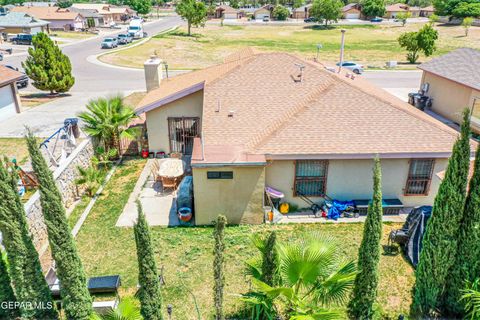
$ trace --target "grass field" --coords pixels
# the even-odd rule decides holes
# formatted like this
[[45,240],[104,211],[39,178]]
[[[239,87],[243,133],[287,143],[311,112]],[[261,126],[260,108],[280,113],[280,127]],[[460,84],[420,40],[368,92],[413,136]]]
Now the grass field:
[[[101,56],[100,60],[104,62],[118,65],[141,68],[145,60],[156,51],[159,56],[166,61],[171,69],[197,69],[221,62],[224,57],[241,48],[251,46],[263,51],[285,51],[298,54],[307,58],[313,58],[316,54],[317,43],[323,44],[320,53],[320,60],[330,62],[336,62],[338,58],[340,45],[340,26],[332,29],[316,29],[311,26],[222,26],[208,24],[205,28],[193,28],[194,37],[187,37],[183,28],[166,34],[157,35],[143,45]],[[404,27],[379,25],[341,26],[346,29],[345,60],[355,60],[369,67],[380,68],[385,66],[386,61],[393,60],[404,62],[401,68],[414,68],[415,66],[406,64],[405,51],[398,45],[397,38],[402,32],[418,30],[423,24],[408,24]],[[460,26],[441,26],[435,26],[439,32],[438,49],[433,56],[446,53],[454,49],[466,46],[480,48],[480,42],[472,39],[480,39],[480,28],[472,27],[468,38],[464,36],[464,29]],[[429,59],[421,56],[419,62],[425,61]]]
[[[122,296],[135,294],[138,274],[134,238],[132,228],[116,228],[115,224],[145,164],[145,160],[130,160],[121,165],[107,185],[102,195],[98,200],[77,237],[77,245],[88,276],[120,274],[122,278]],[[173,304],[174,319],[196,319],[195,297],[201,319],[211,319],[213,314],[212,291],[213,279],[212,274],[213,248],[212,227],[180,228],[166,228],[156,227],[151,230],[155,252],[159,269],[163,267],[166,284],[163,291],[164,305]],[[225,306],[227,315],[238,315],[243,308],[236,295],[249,289],[249,280],[245,277],[243,262],[256,253],[248,237],[254,233],[263,233],[270,230],[278,230],[279,241],[290,241],[301,236],[303,232],[319,231],[334,235],[339,241],[340,250],[350,259],[355,259],[363,230],[363,224],[292,224],[276,226],[262,225],[251,226],[245,225],[227,227],[226,232],[226,289]],[[384,255],[381,259],[380,270],[380,282],[378,302],[384,315],[396,319],[400,313],[407,313],[410,302],[410,293],[414,279],[413,270],[401,255],[388,256]],[[400,226],[397,224],[384,224],[384,244],[390,230]]]
[[53,31],[51,35],[52,37],[56,37],[64,39],[79,40],[88,39],[93,37],[97,35],[96,34],[88,32],[76,32],[72,31],[68,32],[62,31]]
[[0,158],[6,156],[10,160],[16,158],[18,164],[20,165],[24,164],[29,161],[29,156],[27,146],[24,138],[0,138]]

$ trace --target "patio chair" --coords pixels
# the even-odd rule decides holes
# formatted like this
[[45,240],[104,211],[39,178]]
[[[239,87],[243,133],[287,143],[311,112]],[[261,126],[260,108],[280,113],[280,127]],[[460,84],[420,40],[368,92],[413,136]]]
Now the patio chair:
[[171,189],[174,193],[176,190],[177,186],[177,182],[178,178],[174,177],[175,178],[162,176],[160,178],[162,185],[163,191],[164,193],[166,189]]

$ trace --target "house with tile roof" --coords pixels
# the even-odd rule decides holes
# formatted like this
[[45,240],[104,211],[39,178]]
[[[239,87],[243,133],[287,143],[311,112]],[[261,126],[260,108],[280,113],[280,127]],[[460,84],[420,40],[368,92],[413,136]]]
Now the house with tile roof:
[[215,9],[215,18],[219,19],[223,18],[224,19],[236,19],[240,18],[240,11],[228,5],[223,4],[218,6]]
[[313,4],[308,4],[295,8],[294,8],[292,12],[292,18],[295,19],[306,19],[310,17],[310,12],[312,5]]
[[385,9],[385,13],[384,17],[391,19],[395,19],[398,15],[400,13],[405,13],[410,12],[412,18],[415,18],[420,16],[420,11],[422,10],[418,7],[409,6],[409,5],[402,3],[396,3],[391,5],[387,5]]
[[86,28],[86,18],[78,12],[71,11],[68,9],[56,7],[48,6],[16,6],[10,11],[15,12],[19,12],[28,14],[38,19],[50,22],[49,29],[53,30],[78,31]]
[[4,66],[0,66],[0,120],[4,120],[16,114],[21,112],[21,103],[19,95],[17,90],[16,81],[20,80],[24,76],[19,72],[11,69]]
[[129,7],[125,6],[116,6],[108,4],[96,3],[73,3],[72,7],[79,9],[84,9],[95,10],[103,17],[103,21],[106,26],[112,22],[118,23],[122,21],[122,16],[126,16],[131,17],[137,13]]
[[28,14],[21,12],[7,12],[9,13],[0,16],[0,28],[4,28],[1,33],[12,34],[17,34],[21,33],[34,34],[47,31],[50,22],[38,19]]
[[382,159],[383,194],[386,199],[398,199],[407,207],[432,204],[441,180],[436,174],[445,169],[458,133],[453,129],[360,78],[327,70],[322,64],[304,60],[289,53],[257,53],[250,49],[245,49],[225,59],[224,63],[161,81],[158,88],[150,91],[136,109],[136,113],[145,116],[150,152],[182,153],[191,162],[194,190],[195,220],[196,224],[208,224],[219,214],[225,214],[230,223],[259,223],[263,222],[264,190],[267,185],[284,193],[284,200],[301,207],[307,207],[301,196],[306,196],[318,203],[326,196],[340,200],[371,199],[373,158],[377,155]]
[[425,91],[424,94],[432,99],[432,105],[431,110],[447,119],[459,124],[462,122],[462,113],[464,109],[468,107],[472,112],[472,119],[471,117],[472,128],[476,133],[480,134],[480,51],[472,48],[460,48],[444,55],[433,59],[425,63],[421,64],[418,68],[423,71],[421,83],[421,88]]

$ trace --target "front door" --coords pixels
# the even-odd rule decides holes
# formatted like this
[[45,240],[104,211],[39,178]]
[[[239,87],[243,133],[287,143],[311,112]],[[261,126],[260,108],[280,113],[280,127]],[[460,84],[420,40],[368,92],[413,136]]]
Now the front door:
[[196,117],[176,117],[174,118],[168,118],[169,137],[170,143],[170,152],[178,152],[184,155],[192,155],[194,137],[200,137],[200,118]]

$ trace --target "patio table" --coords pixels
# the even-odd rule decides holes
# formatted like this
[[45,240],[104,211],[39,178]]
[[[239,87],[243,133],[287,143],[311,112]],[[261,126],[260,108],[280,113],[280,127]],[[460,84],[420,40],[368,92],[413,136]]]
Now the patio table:
[[185,163],[183,160],[174,158],[166,158],[168,159],[163,159],[159,167],[158,175],[164,177],[169,177],[173,178],[182,176],[184,173]]

